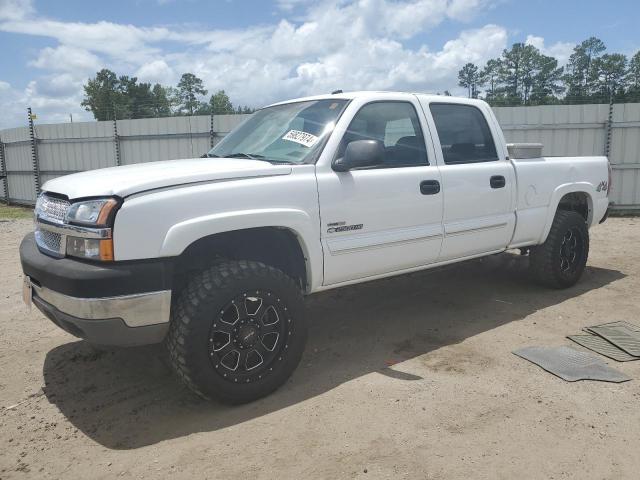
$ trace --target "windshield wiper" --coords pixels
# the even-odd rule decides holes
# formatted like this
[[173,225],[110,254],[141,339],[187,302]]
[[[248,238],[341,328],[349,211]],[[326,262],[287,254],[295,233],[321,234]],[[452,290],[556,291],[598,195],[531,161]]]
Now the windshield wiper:
[[[283,160],[278,160],[270,159],[262,155],[258,154],[250,153],[252,154],[241,152],[232,153],[224,156],[226,158],[245,158],[262,161],[268,162],[272,164],[289,164],[294,165],[297,163],[291,161]],[[214,157],[218,157],[217,155]]]
[[267,160],[265,159],[267,158],[262,155],[256,154],[252,154],[240,152],[235,152],[237,153],[232,153],[225,156],[225,157],[230,158],[244,158],[260,160]]
[[297,163],[292,161],[284,160],[267,160],[271,162],[269,163],[276,164],[293,165],[297,165]]

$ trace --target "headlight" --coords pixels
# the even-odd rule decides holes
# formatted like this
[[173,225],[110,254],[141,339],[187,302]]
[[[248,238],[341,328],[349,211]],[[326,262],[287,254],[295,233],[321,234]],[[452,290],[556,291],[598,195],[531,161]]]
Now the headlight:
[[114,261],[113,241],[111,235],[111,228],[115,212],[119,203],[115,198],[82,201],[74,203],[69,207],[66,217],[70,232],[66,238],[66,254],[70,256],[102,261]]
[[67,213],[67,221],[72,224],[92,226],[107,226],[111,218],[111,214],[114,210],[118,203],[115,199],[98,199],[73,203],[70,207]]

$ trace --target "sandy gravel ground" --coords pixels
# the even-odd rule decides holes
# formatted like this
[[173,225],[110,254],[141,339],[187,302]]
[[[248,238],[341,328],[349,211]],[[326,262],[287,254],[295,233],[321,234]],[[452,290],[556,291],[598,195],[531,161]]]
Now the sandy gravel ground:
[[520,479],[524,478],[629,479],[640,477],[640,362],[609,363],[635,379],[623,384],[591,382],[566,383],[510,353],[521,346],[570,344],[564,335],[578,333],[582,327],[607,321],[626,320],[640,324],[640,219],[614,218],[592,230],[592,255],[580,285],[565,291],[551,291],[529,284],[525,272],[526,258],[507,255],[330,292],[308,299],[312,328],[306,355],[292,379],[272,397],[241,407],[231,408],[198,400],[180,386],[165,367],[160,347],[98,351],[55,327],[36,310],[28,314],[20,302],[21,277],[17,249],[21,237],[32,228],[29,219],[0,222],[0,478],[220,478],[300,479],[317,478]]

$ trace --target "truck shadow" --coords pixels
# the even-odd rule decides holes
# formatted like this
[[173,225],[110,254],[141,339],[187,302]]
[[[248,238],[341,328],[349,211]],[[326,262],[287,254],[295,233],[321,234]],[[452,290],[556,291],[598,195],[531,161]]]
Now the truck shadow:
[[[626,276],[618,271],[588,266],[580,283],[569,290],[550,290],[531,285],[526,275],[527,257],[503,254],[440,269],[358,285],[317,295],[308,299],[311,328],[307,349],[300,366],[286,385],[265,399],[239,407],[229,407],[200,400],[181,386],[165,364],[160,346],[129,349],[95,349],[83,341],[68,343],[48,351],[44,366],[45,395],[77,429],[104,446],[114,449],[133,449],[203,431],[213,431],[245,422],[320,395],[350,380],[375,372],[389,376],[400,382],[420,380],[418,376],[389,369],[389,365],[422,355],[508,323],[521,320],[534,312],[607,285]],[[449,367],[455,371],[457,359],[451,358]],[[505,356],[510,350],[510,345],[504,345]],[[468,365],[473,359],[459,359]]]

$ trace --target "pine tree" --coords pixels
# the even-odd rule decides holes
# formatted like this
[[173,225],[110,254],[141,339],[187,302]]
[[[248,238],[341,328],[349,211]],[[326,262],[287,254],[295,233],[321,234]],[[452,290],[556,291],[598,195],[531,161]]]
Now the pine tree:
[[472,63],[466,63],[463,67],[458,73],[458,85],[462,87],[467,88],[469,98],[477,98],[478,92],[478,87],[481,80],[481,75],[477,66]]
[[202,109],[202,102],[199,101],[199,97],[207,94],[207,90],[203,87],[203,81],[192,73],[184,73],[181,78],[177,86],[181,104],[180,111],[192,115],[197,111]]

